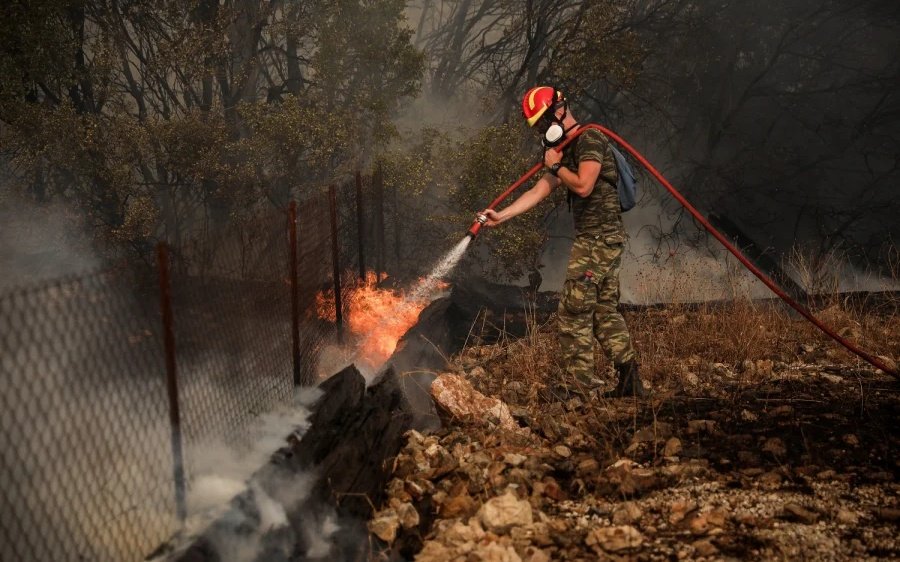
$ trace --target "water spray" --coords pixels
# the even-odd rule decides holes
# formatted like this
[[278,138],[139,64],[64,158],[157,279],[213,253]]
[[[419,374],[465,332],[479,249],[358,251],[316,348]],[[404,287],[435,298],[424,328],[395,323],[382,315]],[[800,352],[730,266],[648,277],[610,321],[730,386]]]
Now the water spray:
[[[808,310],[792,298],[779,286],[756,266],[724,236],[710,224],[708,220],[639,152],[617,134],[600,125],[591,123],[579,127],[559,146],[554,150],[561,151],[576,138],[589,129],[599,130],[623,148],[637,160],[699,223],[752,273],[781,299],[832,339],[873,366],[899,379],[900,373],[887,365],[884,361],[862,349],[838,334],[818,319]],[[488,209],[494,209],[545,166],[542,161],[536,164],[488,205]],[[467,233],[466,239],[473,240],[478,236],[487,219],[484,214],[479,214]]]

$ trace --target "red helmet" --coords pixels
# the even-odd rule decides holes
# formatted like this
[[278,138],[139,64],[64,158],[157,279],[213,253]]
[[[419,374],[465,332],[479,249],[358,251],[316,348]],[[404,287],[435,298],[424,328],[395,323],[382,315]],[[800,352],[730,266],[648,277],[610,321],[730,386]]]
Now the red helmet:
[[525,95],[522,102],[523,113],[529,126],[534,126],[548,108],[550,108],[557,103],[565,100],[562,92],[558,91],[553,87],[547,86],[538,86],[529,90]]

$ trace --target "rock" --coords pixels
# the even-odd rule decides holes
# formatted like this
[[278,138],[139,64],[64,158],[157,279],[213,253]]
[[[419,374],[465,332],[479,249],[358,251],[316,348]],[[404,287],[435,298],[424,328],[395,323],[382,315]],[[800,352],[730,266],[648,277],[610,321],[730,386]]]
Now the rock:
[[632,468],[628,465],[617,466],[618,463],[604,472],[598,487],[603,493],[612,493],[628,496],[636,494],[643,494],[658,488],[664,483],[659,473],[652,469]]
[[682,444],[681,440],[676,437],[671,437],[666,441],[663,452],[663,457],[671,457],[676,456],[680,454],[682,450]]
[[452,545],[470,542],[477,542],[484,538],[485,533],[476,519],[471,519],[471,525],[466,525],[460,521],[456,521],[441,535],[443,540]]
[[535,483],[535,491],[540,490],[540,494],[554,501],[561,501],[566,499],[566,494],[556,481],[556,480],[549,476],[548,476],[540,483]]
[[740,414],[741,420],[748,422],[754,422],[758,420],[758,416],[754,413],[746,409],[743,409]]
[[779,437],[773,437],[766,440],[761,449],[763,452],[767,452],[777,457],[782,457],[788,452],[784,443]]
[[406,482],[398,478],[394,478],[388,483],[387,492],[389,498],[398,500],[402,502],[408,501],[413,498],[406,488]]
[[[552,546],[554,543],[553,536],[550,523],[542,521],[535,522],[529,530],[531,534],[531,542],[540,547],[545,547]],[[547,516],[538,511],[538,518],[545,519]]]
[[565,438],[564,443],[567,446],[574,449],[580,449],[587,448],[591,445],[583,433],[575,428],[572,428],[571,434]]
[[635,502],[629,502],[625,502],[613,510],[612,517],[612,521],[614,525],[628,525],[633,524],[639,521],[643,515],[642,512]]
[[633,456],[640,450],[644,443],[637,441],[633,441],[623,452],[628,455]]
[[513,418],[507,405],[496,398],[490,398],[475,390],[465,378],[454,374],[445,373],[438,376],[431,385],[431,394],[438,406],[453,417],[472,422],[480,422],[486,419],[493,420],[502,428],[514,431],[522,431]]
[[722,377],[731,378],[735,377],[734,373],[729,367],[722,363],[714,363],[710,365],[710,370],[715,374]]
[[478,512],[477,516],[486,529],[498,534],[505,534],[512,526],[527,526],[533,523],[532,507],[527,500],[519,500],[513,493],[508,491],[504,495],[490,499],[482,505]]
[[504,545],[493,542],[485,544],[479,544],[470,552],[465,560],[468,562],[522,562],[521,558],[512,546]]
[[638,547],[643,544],[644,538],[638,530],[629,525],[620,525],[622,526],[604,527],[596,528],[588,533],[585,540],[586,544],[598,552],[603,551],[612,552],[616,552]]
[[830,469],[826,469],[816,474],[816,478],[823,480],[832,480],[836,478],[838,474],[834,470]]
[[446,562],[454,558],[454,554],[452,550],[440,542],[431,540],[433,541],[426,541],[421,551],[415,557],[416,562]]
[[576,468],[578,475],[592,475],[598,472],[600,468],[599,464],[597,460],[593,458],[588,458],[583,460],[582,460],[577,464]]
[[377,513],[367,524],[369,531],[383,541],[390,544],[395,540],[400,524],[399,517],[394,509],[387,509]]
[[546,552],[539,548],[533,546],[529,546],[525,548],[523,562],[551,562],[551,558]]
[[791,521],[796,521],[801,523],[810,525],[816,523],[820,515],[795,503],[788,503],[783,507],[782,518]]
[[695,554],[702,557],[707,557],[714,556],[718,553],[718,549],[714,546],[710,540],[706,539],[695,541],[692,545],[695,551]]
[[683,500],[679,500],[674,502],[673,502],[670,508],[670,514],[668,519],[671,524],[676,524],[683,520],[686,515],[697,509],[697,504],[691,501]]
[[705,513],[696,513],[688,521],[688,527],[693,534],[698,536],[708,534],[713,528],[723,528],[727,521],[727,516],[723,511],[717,510],[713,510]]
[[687,433],[692,435],[701,433],[714,434],[716,431],[716,422],[712,420],[690,420],[688,423]]
[[553,448],[553,452],[560,457],[565,459],[571,457],[572,451],[567,447],[563,445],[560,445]]
[[759,476],[758,481],[761,486],[765,488],[771,489],[776,488],[781,485],[783,480],[783,476],[779,473],[773,470],[773,471],[766,472]]
[[859,515],[852,511],[845,509],[839,509],[835,515],[835,519],[838,523],[846,525],[856,525],[859,521]]
[[632,439],[633,443],[651,442],[664,440],[672,435],[672,425],[664,422],[657,422],[652,425],[642,428],[635,433]]
[[395,509],[401,526],[405,529],[410,529],[419,525],[420,520],[418,512],[411,503],[402,503]]
[[517,467],[523,464],[527,459],[527,457],[523,455],[515,453],[506,453],[503,458],[504,462],[509,465],[513,467]]

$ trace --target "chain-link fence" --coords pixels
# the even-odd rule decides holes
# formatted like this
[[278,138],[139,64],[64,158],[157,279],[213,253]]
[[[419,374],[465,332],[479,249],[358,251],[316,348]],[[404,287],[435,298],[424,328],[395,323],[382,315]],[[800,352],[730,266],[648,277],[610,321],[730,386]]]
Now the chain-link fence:
[[329,290],[346,298],[360,269],[374,269],[385,247],[382,195],[369,177],[308,196],[288,208],[261,208],[218,230],[215,249],[186,244],[160,247],[159,279],[123,270],[99,272],[0,294],[0,560],[109,561],[142,560],[181,528],[185,513],[185,489],[191,490],[196,450],[210,439],[240,447],[256,417],[291,398],[293,386],[314,384],[321,375],[316,366],[322,348],[336,339],[338,318],[324,314]]

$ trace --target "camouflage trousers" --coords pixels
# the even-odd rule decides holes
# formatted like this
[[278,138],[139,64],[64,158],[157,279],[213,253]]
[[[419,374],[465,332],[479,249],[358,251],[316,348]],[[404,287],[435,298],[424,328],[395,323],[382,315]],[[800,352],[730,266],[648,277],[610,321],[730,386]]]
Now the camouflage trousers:
[[558,326],[563,365],[568,375],[580,378],[593,377],[595,370],[594,352],[595,340],[599,342],[606,355],[614,365],[622,365],[636,356],[624,318],[618,310],[619,298],[619,274],[624,244],[620,237],[604,237],[595,235],[579,234],[573,246],[558,310]]

